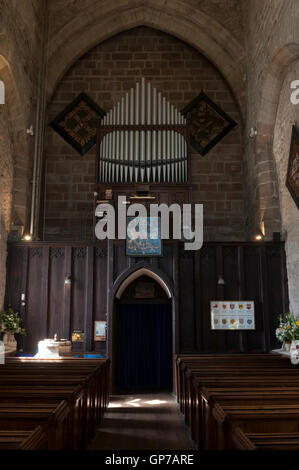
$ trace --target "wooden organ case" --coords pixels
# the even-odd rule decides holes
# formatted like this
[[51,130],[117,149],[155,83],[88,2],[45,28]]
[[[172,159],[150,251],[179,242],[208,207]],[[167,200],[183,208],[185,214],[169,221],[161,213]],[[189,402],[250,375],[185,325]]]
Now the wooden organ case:
[[100,120],[97,132],[97,154],[95,196],[94,206],[102,202],[109,202],[117,206],[118,196],[126,196],[128,204],[137,202],[147,205],[152,203],[169,205],[173,203],[184,204],[191,202],[190,165],[190,127],[185,117],[171,104],[148,82],[144,78],[138,83]]

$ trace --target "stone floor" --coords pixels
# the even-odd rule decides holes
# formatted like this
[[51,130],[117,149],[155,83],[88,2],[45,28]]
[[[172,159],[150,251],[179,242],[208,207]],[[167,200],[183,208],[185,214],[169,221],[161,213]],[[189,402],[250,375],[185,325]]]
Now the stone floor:
[[110,403],[103,423],[99,429],[89,450],[196,450],[195,445],[190,438],[182,416],[179,411],[178,406],[173,395],[169,393],[157,393],[159,394],[115,395],[110,397]]

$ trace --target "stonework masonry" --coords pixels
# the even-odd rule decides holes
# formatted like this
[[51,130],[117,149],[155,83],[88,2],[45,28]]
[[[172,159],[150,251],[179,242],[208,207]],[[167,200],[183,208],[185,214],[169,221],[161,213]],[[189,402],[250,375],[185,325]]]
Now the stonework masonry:
[[289,157],[292,126],[296,124],[298,129],[299,117],[299,105],[292,104],[290,100],[290,82],[299,78],[299,60],[288,68],[281,92],[276,121],[273,146],[279,186],[279,193],[283,236],[286,242],[287,265],[288,271],[288,279],[290,298],[290,310],[299,318],[299,229],[299,211],[288,190],[285,184]]
[[11,148],[8,144],[10,130],[6,119],[7,111],[7,105],[0,105],[0,153],[1,157],[0,162],[0,199],[1,203],[0,220],[0,309],[2,308],[5,291],[6,254],[7,249],[6,248],[7,240],[10,228],[10,227],[12,192],[13,166]]
[[[248,2],[243,2],[247,58],[247,120],[244,143],[247,150],[246,159],[248,163],[248,180],[251,186],[247,188],[249,205],[248,212],[253,215],[251,219],[252,225],[251,230],[253,234],[264,222],[266,233],[266,238],[271,239],[273,231],[280,230],[281,218],[280,220],[278,185],[273,154],[273,134],[280,91],[286,68],[296,56],[292,46],[299,40],[299,3],[295,0],[252,0]],[[253,139],[249,139],[250,128],[257,129],[257,136]]]
[[[206,239],[212,240],[237,239],[244,239],[243,163],[241,141],[242,122],[234,99],[227,85],[219,73],[211,63],[194,49],[170,35],[145,27],[141,27],[122,33],[100,44],[77,61],[60,82],[48,110],[48,123],[61,111],[83,90],[102,108],[107,112],[143,76],[153,84],[172,103],[179,109],[183,108],[202,91],[203,91],[237,122],[238,126],[204,157],[196,152],[192,154],[192,172],[193,202],[204,203],[204,222]],[[45,228],[44,232],[47,240],[59,237],[80,239],[91,235],[89,227],[92,217],[93,188],[95,167],[95,147],[82,157],[47,125],[45,197],[46,201]]]
[[[248,179],[249,183],[246,201],[250,201],[248,212],[251,216],[251,230],[253,234],[263,221],[266,229],[266,239],[271,239],[273,231],[282,231],[286,236],[286,244],[290,302],[291,308],[299,317],[298,286],[298,241],[299,237],[298,220],[298,213],[284,186],[287,168],[287,157],[289,150],[292,123],[295,121],[298,111],[290,102],[290,85],[289,78],[294,77],[299,80],[298,68],[291,72],[288,67],[299,59],[299,2],[295,0],[252,0],[243,3],[247,58],[247,113],[245,137],[246,159],[248,163]],[[248,138],[250,128],[257,129],[257,136],[253,139]]]
[[35,122],[37,87],[40,53],[42,13],[45,0],[28,0],[20,2],[16,0],[0,0],[0,79],[5,83],[5,105],[0,105],[0,207],[1,211],[0,232],[0,310],[4,300],[6,269],[6,242],[10,229],[16,227],[26,227],[28,219],[28,209],[30,205],[33,154],[34,150],[34,140],[26,135],[26,129]]
[[[48,239],[84,239],[90,237],[91,198],[94,173],[94,149],[82,157],[49,128],[48,123],[76,96],[83,90],[107,111],[143,75],[150,80],[180,109],[203,90],[239,123],[238,127],[206,156],[192,154],[192,177],[194,201],[205,203],[206,240],[235,240],[253,237],[259,228],[264,228],[266,239],[271,239],[273,231],[280,231],[285,236],[291,309],[299,315],[298,281],[298,211],[284,186],[292,123],[298,120],[298,109],[289,102],[289,80],[299,78],[299,0],[177,0],[63,0],[0,0],[0,80],[5,81],[7,101],[0,114],[0,183],[1,187],[0,268],[0,309],[3,302],[5,283],[6,237],[13,226],[28,227],[31,206],[32,172],[37,134],[43,136],[43,127],[36,129],[34,138],[26,134],[26,129],[35,124],[41,82],[39,74],[42,55],[47,59],[43,77],[48,103],[45,147],[38,143],[45,165],[46,177],[41,186],[41,192],[47,196],[45,229]],[[258,132],[249,138],[250,128]],[[44,23],[48,23],[49,29],[45,36]]]

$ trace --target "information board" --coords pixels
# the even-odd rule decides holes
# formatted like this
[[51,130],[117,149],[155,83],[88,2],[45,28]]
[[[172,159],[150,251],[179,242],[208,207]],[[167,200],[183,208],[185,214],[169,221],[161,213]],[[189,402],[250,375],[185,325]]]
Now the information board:
[[255,330],[255,318],[254,301],[211,301],[211,330]]

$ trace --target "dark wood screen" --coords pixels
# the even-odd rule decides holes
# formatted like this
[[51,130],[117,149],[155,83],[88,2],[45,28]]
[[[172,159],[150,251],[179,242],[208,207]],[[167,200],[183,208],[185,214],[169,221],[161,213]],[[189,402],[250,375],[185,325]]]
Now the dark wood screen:
[[[284,247],[283,243],[206,243],[199,252],[185,251],[182,245],[175,242],[164,242],[162,258],[128,258],[125,254],[125,245],[123,241],[115,241],[109,246],[104,242],[95,244],[46,242],[14,243],[9,244],[6,302],[23,315],[28,334],[24,339],[24,351],[34,351],[39,340],[57,334],[61,337],[70,338],[72,330],[85,330],[85,343],[76,345],[77,349],[93,350],[105,350],[105,343],[93,343],[93,320],[111,320],[114,290],[126,273],[137,267],[147,267],[162,275],[173,289],[174,297],[173,318],[177,352],[190,352],[267,351],[277,346],[275,335],[278,315],[288,308],[287,282]],[[233,331],[223,332],[210,330],[210,300],[254,300],[256,311],[256,331],[240,332]],[[71,285],[64,285],[64,279],[69,274],[72,280]],[[26,305],[22,306],[21,293],[26,293]],[[219,277],[223,277],[225,285],[218,285]]]

